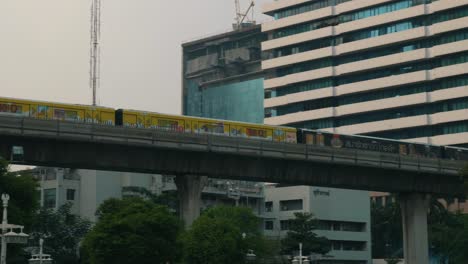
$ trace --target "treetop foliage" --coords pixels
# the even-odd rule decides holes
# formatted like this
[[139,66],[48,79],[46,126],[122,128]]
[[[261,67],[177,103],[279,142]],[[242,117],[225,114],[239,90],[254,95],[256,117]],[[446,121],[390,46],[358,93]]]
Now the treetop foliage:
[[136,263],[142,264],[149,263],[164,263],[168,262],[173,263],[180,257],[180,247],[178,239],[179,232],[183,229],[181,223],[165,206],[156,205],[150,201],[135,197],[121,199],[110,199],[104,202],[99,208],[97,214],[99,220],[93,228],[86,236],[82,247],[87,259],[86,263],[99,264],[113,263],[111,264]]
[[[20,225],[24,225],[27,232],[31,226],[34,213],[39,207],[39,192],[37,191],[38,185],[36,181],[31,175],[24,173],[19,177],[18,173],[9,172],[9,167],[7,162],[0,158],[0,195],[4,193],[9,194],[10,198],[8,205],[8,222]],[[4,211],[0,210],[0,215],[2,215]]]
[[[185,263],[198,264],[216,264],[220,263],[233,264],[245,263],[245,257],[248,250],[253,250],[259,259],[265,255],[265,241],[261,235],[259,229],[260,219],[254,215],[250,208],[238,207],[218,206],[207,210],[196,220],[184,236],[183,241],[184,241]],[[245,239],[242,235],[245,234]]]
[[331,250],[331,244],[329,240],[324,237],[320,237],[313,232],[318,228],[318,222],[311,213],[295,213],[295,219],[291,220],[289,224],[289,230],[286,237],[282,241],[282,250],[284,254],[290,254],[298,250],[299,243],[302,243],[303,247],[303,254],[306,255],[313,253],[325,255],[327,253]]
[[76,215],[71,212],[72,208],[72,203],[67,203],[59,208],[57,211],[43,208],[39,210],[34,219],[33,231],[30,234],[34,244],[37,245],[39,239],[44,238],[44,252],[52,255],[56,264],[67,264],[78,263],[77,253],[79,243],[89,230],[91,226],[91,222]]

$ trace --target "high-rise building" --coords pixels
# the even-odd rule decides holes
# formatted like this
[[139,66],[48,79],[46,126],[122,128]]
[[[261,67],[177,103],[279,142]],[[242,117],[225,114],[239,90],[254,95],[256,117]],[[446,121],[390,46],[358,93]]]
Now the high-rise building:
[[[266,40],[266,35],[261,32],[260,26],[253,25],[240,29],[183,44],[183,114],[197,116],[248,122],[263,123],[264,107],[264,83],[265,73],[261,68],[261,59],[267,59],[260,54],[261,42]],[[368,192],[328,189],[328,194],[334,194],[327,197],[315,197],[312,192],[318,188],[306,186],[275,187],[269,186],[264,193],[265,204],[262,215],[264,219],[264,234],[274,239],[283,238],[287,231],[285,224],[294,217],[293,212],[312,212],[323,223],[335,223],[335,229],[330,229],[325,225],[318,232],[328,237],[334,241],[336,249],[329,260],[338,261],[329,263],[370,263],[370,209]],[[278,206],[288,200],[301,201],[301,208],[292,207],[287,210],[282,210]],[[360,230],[355,232],[341,231],[337,229],[340,224],[358,225]],[[354,208],[352,216],[349,211],[343,212],[336,208]],[[249,197],[245,195],[244,202]],[[223,182],[218,180],[219,184]]]
[[[183,115],[256,123],[263,123],[263,72],[261,68],[261,43],[264,36],[261,32],[261,26],[251,23],[246,23],[227,32],[206,37],[182,44],[183,53],[182,64],[182,111]],[[263,184],[244,181],[209,179],[208,184],[204,190],[212,190],[216,189],[232,197],[231,201],[252,207],[255,213],[260,214],[263,206]],[[211,199],[211,205],[219,204],[224,198],[219,197]],[[208,206],[208,195],[203,192],[202,197],[204,207]]]
[[[268,36],[262,44],[263,57],[262,67],[265,72],[265,123],[321,130],[345,134],[356,134],[441,145],[468,146],[468,0],[278,0],[264,6],[263,12],[275,19],[262,25],[262,32]],[[376,202],[392,199],[375,197]]]
[[261,32],[260,25],[248,23],[238,29],[182,44],[183,53],[182,112],[185,115],[257,123],[263,123],[263,73],[261,69],[261,52],[260,47],[264,36]]
[[262,62],[263,69],[269,73],[265,84],[265,123],[326,130],[338,133],[357,134],[442,145],[468,146],[468,0],[281,0],[272,2],[264,7],[264,12],[276,19],[262,25],[262,31],[268,35],[268,39],[262,43],[262,50],[269,57]]

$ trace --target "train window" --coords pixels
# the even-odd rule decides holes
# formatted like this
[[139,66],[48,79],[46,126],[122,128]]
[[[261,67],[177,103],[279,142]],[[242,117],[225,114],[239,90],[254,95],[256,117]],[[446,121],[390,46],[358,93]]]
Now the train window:
[[22,107],[21,105],[11,104],[0,103],[0,112],[9,113],[22,113]]

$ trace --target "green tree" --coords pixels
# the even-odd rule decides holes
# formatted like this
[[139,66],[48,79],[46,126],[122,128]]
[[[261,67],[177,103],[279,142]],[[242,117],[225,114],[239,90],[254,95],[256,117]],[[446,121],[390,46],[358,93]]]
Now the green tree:
[[177,192],[174,191],[164,192],[160,194],[155,194],[148,190],[147,188],[134,186],[130,186],[126,187],[123,187],[123,191],[129,193],[126,197],[140,197],[153,202],[153,203],[166,206],[171,209],[177,212],[178,208],[179,201],[177,196]]
[[289,230],[286,237],[282,241],[282,250],[284,254],[290,254],[293,252],[298,250],[299,243],[302,243],[303,247],[303,254],[306,255],[313,253],[325,255],[327,253],[331,250],[331,244],[329,240],[324,237],[320,237],[313,232],[318,228],[319,221],[314,218],[313,214],[307,213],[295,213],[295,219],[291,220],[289,224]]
[[31,233],[31,237],[35,245],[37,245],[39,239],[44,238],[44,248],[45,252],[52,255],[56,264],[68,264],[79,263],[78,255],[77,255],[79,244],[91,227],[91,222],[71,213],[72,203],[67,203],[59,208],[57,211],[43,208],[37,212],[34,221],[33,231]]
[[462,170],[460,174],[461,174],[464,180],[464,181],[465,196],[468,196],[468,165],[466,165]]
[[83,252],[87,259],[85,263],[98,264],[108,264],[106,263],[119,264],[135,263],[144,264],[173,262],[177,260],[180,254],[178,239],[179,232],[183,229],[179,220],[164,206],[154,204],[141,198],[132,197],[121,199],[110,199],[104,202],[98,209],[97,214],[99,220],[89,233],[85,237],[82,248]]
[[380,259],[390,257],[396,255],[401,257],[402,255],[403,238],[402,233],[402,220],[399,202],[395,202],[383,206],[373,203],[371,206],[371,225],[372,247],[372,257]]
[[[468,260],[462,258],[465,251],[468,235],[466,229],[466,216],[455,213],[449,212],[438,197],[432,197],[430,203],[428,219],[429,243],[431,247],[431,253],[444,260],[450,261],[450,263],[468,263]],[[402,246],[403,242],[402,237],[402,221],[399,200],[397,198],[395,203],[388,204],[384,206],[373,204],[371,212],[372,218],[372,249],[373,258],[403,258],[403,253]],[[462,259],[462,262],[454,262],[458,259]]]
[[[9,172],[9,168],[8,163],[4,160],[0,159],[0,194],[5,193],[9,194],[10,198],[8,206],[8,218],[9,222],[25,226],[30,229],[33,221],[33,217],[36,211],[39,207],[40,195],[38,191],[38,183],[29,173],[25,172],[17,173],[19,172]],[[1,215],[4,212],[0,212]]]
[[[25,172],[21,172],[21,174],[9,171],[9,167],[7,162],[0,158],[0,195],[3,193],[9,194],[10,198],[8,206],[8,219],[9,223],[25,226],[25,232],[28,233],[31,229],[34,212],[38,209],[40,196],[38,190],[37,192],[38,185],[35,179],[29,174]],[[7,260],[9,264],[23,263],[27,263],[28,254],[23,251],[21,245],[8,245],[8,251]],[[3,216],[3,210],[0,210],[0,220]]]
[[259,259],[267,255],[265,241],[261,234],[259,229],[260,219],[253,214],[251,208],[221,206],[217,206],[206,211],[195,221],[184,237],[184,247],[186,263],[197,264],[216,264],[220,263],[231,264],[245,263],[245,257],[248,250],[253,250]]
[[466,245],[468,245],[468,216],[466,215],[449,213],[444,218],[440,218],[438,222],[433,222],[429,227],[429,235],[431,248],[434,254],[442,259],[442,261],[446,261],[450,264],[461,264],[468,263],[468,252],[466,249]]

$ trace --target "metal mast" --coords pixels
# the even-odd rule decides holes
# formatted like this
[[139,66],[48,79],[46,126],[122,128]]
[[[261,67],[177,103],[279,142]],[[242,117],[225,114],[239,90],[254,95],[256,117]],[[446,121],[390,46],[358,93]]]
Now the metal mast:
[[235,0],[236,16],[236,23],[239,28],[242,18],[242,16],[240,6],[240,0]]
[[100,20],[101,12],[101,0],[92,0],[91,11],[91,29],[90,31],[91,35],[90,66],[90,87],[92,90],[93,96],[92,101],[94,107],[97,103],[97,89],[99,85],[100,73],[100,49],[99,45],[100,35],[100,30],[101,18]]

